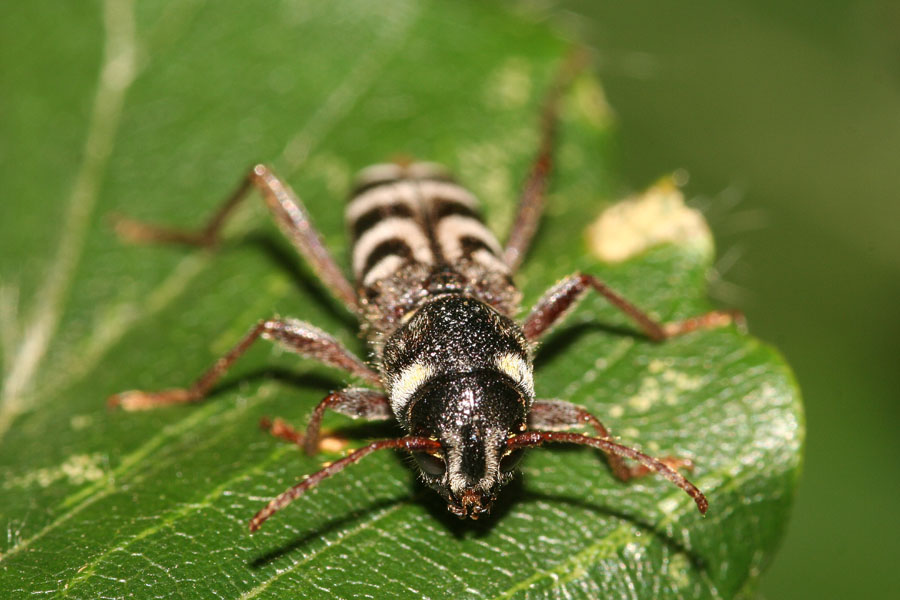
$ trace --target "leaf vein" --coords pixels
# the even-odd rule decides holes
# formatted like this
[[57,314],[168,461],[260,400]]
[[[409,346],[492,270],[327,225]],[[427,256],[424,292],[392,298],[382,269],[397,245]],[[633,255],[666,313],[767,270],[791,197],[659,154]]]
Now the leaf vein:
[[[363,521],[354,528],[340,532],[339,537],[331,543],[325,542],[324,546],[284,569],[276,572],[273,576],[257,585],[240,596],[239,600],[248,600],[254,598],[267,589],[273,583],[284,575],[309,562],[322,553],[337,546],[358,534],[368,529],[383,518],[395,512],[409,503],[409,500],[401,500],[396,503],[383,509],[368,520]],[[308,582],[315,586],[315,582]]]
[[136,47],[133,0],[105,0],[103,9],[105,38],[102,64],[83,152],[84,156],[71,191],[58,249],[44,281],[37,293],[35,308],[14,356],[0,396],[0,440],[5,435],[14,420],[25,408],[25,394],[52,340],[63,311],[65,299],[80,258],[103,176],[114,145],[126,93],[136,73]]
[[202,498],[199,502],[184,504],[179,508],[168,511],[165,517],[155,524],[145,528],[132,536],[122,544],[98,554],[93,560],[80,570],[76,577],[69,580],[65,586],[64,598],[71,589],[93,575],[98,565],[108,556],[117,551],[122,552],[134,543],[144,539],[165,528],[170,527],[177,521],[195,512],[205,509],[216,499],[220,498],[227,489],[235,483],[252,475],[263,471],[265,467],[276,461],[289,452],[297,450],[294,446],[285,444],[279,446],[264,459],[244,470],[217,486]]

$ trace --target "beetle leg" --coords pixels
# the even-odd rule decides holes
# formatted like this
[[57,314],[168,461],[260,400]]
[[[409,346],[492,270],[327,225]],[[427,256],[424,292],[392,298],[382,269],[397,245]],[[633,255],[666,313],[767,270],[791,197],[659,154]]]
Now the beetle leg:
[[[609,431],[598,418],[583,408],[570,402],[559,400],[534,400],[528,419],[528,429],[540,429],[550,431],[563,431],[585,426],[590,426],[600,439],[612,439]],[[621,456],[615,454],[607,453],[607,460],[610,467],[616,477],[623,481],[646,475],[653,472],[642,464],[629,467]],[[694,465],[690,459],[667,456],[657,460],[675,470],[682,469],[692,470]]]
[[354,451],[345,457],[328,464],[323,469],[306,477],[299,483],[284,491],[271,501],[250,520],[249,527],[251,532],[256,531],[267,519],[325,479],[341,471],[348,466],[357,462],[366,456],[378,450],[391,449],[399,449],[411,452],[422,451],[431,452],[441,448],[438,441],[423,437],[408,436],[402,438],[376,441]]
[[330,335],[312,325],[293,319],[269,319],[261,321],[239,342],[228,352],[217,360],[208,370],[189,387],[156,392],[133,390],[113,395],[108,400],[109,406],[120,406],[126,410],[144,410],[166,405],[197,402],[205,398],[213,386],[233,364],[260,337],[274,341],[288,350],[306,357],[313,358],[324,364],[343,369],[376,385],[380,385],[380,376]]
[[263,195],[266,204],[280,228],[298,251],[308,262],[318,277],[335,297],[340,300],[353,312],[358,312],[358,301],[355,291],[327,249],[320,235],[313,225],[303,204],[290,187],[276,176],[269,167],[260,164],[252,168],[232,195],[216,210],[203,227],[195,230],[162,227],[137,221],[121,216],[114,217],[114,228],[121,237],[131,242],[150,243],[171,243],[214,248],[219,242],[223,226],[240,202],[245,198],[252,187],[256,187]]
[[723,327],[734,322],[743,323],[743,314],[736,310],[713,311],[683,320],[666,323],[659,323],[597,278],[589,274],[577,273],[567,277],[549,289],[533,308],[523,323],[523,329],[526,336],[530,341],[536,341],[564,317],[568,310],[574,307],[587,291],[592,289],[599,293],[638,324],[645,334],[654,341],[660,341],[697,330]]
[[337,392],[332,392],[321,401],[314,410],[311,416],[304,435],[280,419],[272,421],[265,419],[261,422],[261,426],[269,430],[273,435],[302,446],[308,455],[314,455],[318,450],[321,422],[326,409],[354,418],[362,418],[368,420],[387,420],[393,417],[389,400],[382,392],[365,388],[348,388]]
[[658,473],[683,490],[694,500],[701,514],[705,514],[708,509],[708,502],[705,496],[699,489],[676,470],[672,468],[664,462],[631,448],[606,439],[587,436],[581,434],[565,432],[539,431],[527,431],[511,437],[507,441],[507,449],[512,451],[522,448],[529,448],[539,446],[545,443],[566,443],[589,446],[602,450],[609,456],[616,455],[629,458],[638,462],[649,472]]

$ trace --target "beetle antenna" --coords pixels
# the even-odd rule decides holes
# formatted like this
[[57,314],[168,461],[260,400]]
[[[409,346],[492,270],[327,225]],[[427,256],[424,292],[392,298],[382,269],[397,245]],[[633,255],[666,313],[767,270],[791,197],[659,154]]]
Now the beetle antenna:
[[329,464],[319,471],[308,476],[304,480],[281,493],[271,501],[251,519],[249,526],[251,533],[256,531],[267,519],[325,479],[341,471],[346,467],[357,462],[366,456],[376,451],[386,449],[403,449],[409,451],[437,451],[440,447],[440,442],[426,437],[409,436],[400,438],[376,441],[354,451],[345,457]]
[[686,492],[695,502],[701,514],[706,514],[708,507],[708,502],[704,494],[694,485],[678,472],[657,459],[629,447],[618,444],[607,439],[592,437],[576,433],[560,432],[533,431],[515,435],[507,440],[507,448],[511,450],[539,446],[545,443],[567,443],[590,446],[612,454],[635,460],[650,470],[658,473]]

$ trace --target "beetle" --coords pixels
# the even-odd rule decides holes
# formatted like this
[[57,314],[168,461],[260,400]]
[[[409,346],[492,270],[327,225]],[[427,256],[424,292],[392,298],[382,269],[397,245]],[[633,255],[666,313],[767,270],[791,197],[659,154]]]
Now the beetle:
[[[681,321],[660,324],[592,274],[571,274],[549,289],[522,321],[516,321],[521,295],[512,281],[538,226],[552,164],[560,97],[576,69],[569,65],[561,70],[544,101],[540,119],[540,146],[527,175],[510,235],[502,246],[482,222],[475,197],[441,167],[428,163],[402,161],[370,167],[360,173],[345,211],[352,244],[353,285],[327,250],[298,196],[266,166],[257,164],[201,230],[179,230],[119,218],[115,227],[120,236],[130,241],[215,246],[228,216],[253,187],[259,190],[278,225],[329,291],[360,319],[362,332],[372,347],[374,367],[357,357],[332,336],[307,322],[277,317],[263,320],[189,387],[156,392],[132,390],[110,396],[109,404],[130,410],[201,401],[235,361],[258,339],[268,339],[295,353],[346,371],[367,383],[330,393],[313,411],[304,436],[279,421],[271,432],[301,443],[309,454],[317,452],[322,416],[327,410],[372,420],[395,420],[407,434],[402,437],[371,442],[313,473],[272,500],[250,520],[250,531],[256,531],[270,516],[324,480],[375,451],[395,448],[411,453],[422,481],[439,493],[454,516],[475,519],[489,511],[501,487],[512,479],[524,450],[547,443],[584,444],[604,451],[614,474],[623,481],[655,471],[685,491],[704,514],[709,504],[701,491],[677,471],[693,465],[687,460],[669,457],[657,459],[615,442],[599,419],[575,403],[535,398],[532,357],[538,342],[590,289],[600,294],[631,318],[651,340],[658,341],[700,329],[725,326],[736,319],[735,311],[714,311]],[[595,436],[568,431],[585,425],[593,429]]]

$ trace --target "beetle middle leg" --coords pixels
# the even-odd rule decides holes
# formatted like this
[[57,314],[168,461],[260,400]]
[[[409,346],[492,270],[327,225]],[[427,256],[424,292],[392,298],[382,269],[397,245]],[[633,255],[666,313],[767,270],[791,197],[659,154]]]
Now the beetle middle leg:
[[275,319],[261,320],[240,342],[219,359],[189,387],[155,392],[132,390],[113,395],[108,400],[109,405],[115,407],[119,406],[126,410],[144,410],[167,405],[198,402],[205,398],[215,383],[222,377],[238,358],[246,352],[254,342],[260,338],[272,340],[288,350],[303,356],[315,359],[324,364],[345,370],[375,385],[381,384],[379,375],[330,335],[311,325],[296,319]]
[[564,316],[588,290],[593,289],[636,322],[647,336],[654,341],[660,341],[697,330],[722,327],[735,322],[742,322],[744,316],[738,311],[713,311],[683,320],[665,323],[658,322],[593,275],[578,273],[567,277],[549,289],[533,308],[523,323],[523,330],[529,341],[536,341]]
[[296,444],[302,446],[308,455],[314,455],[318,450],[321,422],[326,410],[331,410],[355,419],[360,418],[373,421],[394,419],[389,400],[381,391],[364,388],[349,388],[329,394],[314,409],[307,426],[305,435],[300,433],[290,425],[279,419],[272,421],[265,419],[260,424],[275,436]]
[[253,167],[244,178],[238,187],[215,212],[203,227],[193,230],[163,227],[144,223],[120,216],[115,218],[114,226],[117,233],[126,240],[144,243],[171,243],[213,248],[219,243],[222,228],[235,209],[254,186],[261,191],[266,204],[281,230],[310,265],[317,276],[335,297],[340,300],[354,313],[358,310],[357,295],[340,268],[327,249],[321,236],[315,228],[303,204],[287,184],[282,181],[266,166],[261,164]]
[[[609,431],[598,418],[583,408],[570,402],[559,400],[535,400],[528,418],[528,429],[540,429],[550,431],[563,431],[585,426],[591,427],[600,439],[611,439]],[[622,481],[644,476],[653,472],[643,464],[629,467],[622,457],[614,454],[606,453],[607,461],[615,476]],[[693,462],[689,459],[684,459],[676,457],[664,457],[657,460],[673,469],[693,469]]]

